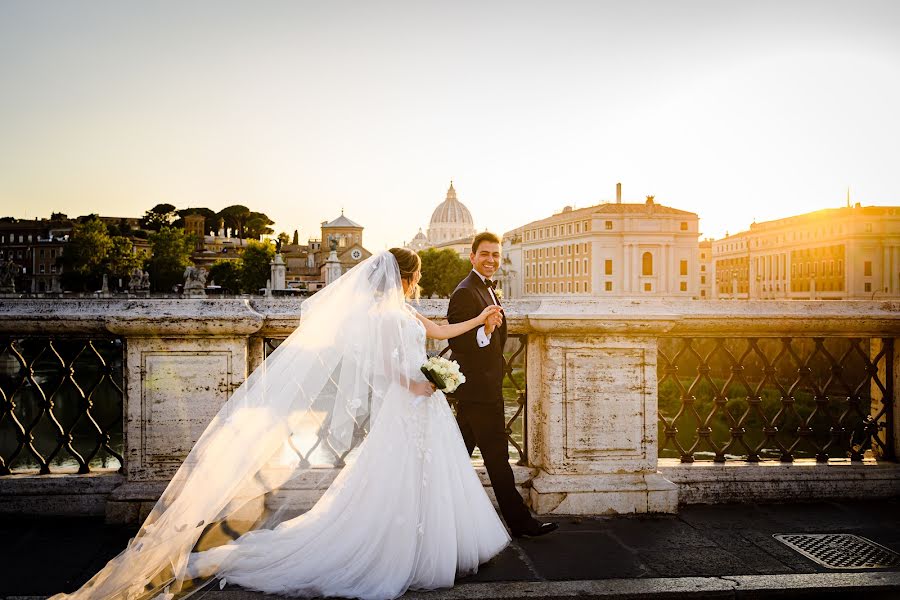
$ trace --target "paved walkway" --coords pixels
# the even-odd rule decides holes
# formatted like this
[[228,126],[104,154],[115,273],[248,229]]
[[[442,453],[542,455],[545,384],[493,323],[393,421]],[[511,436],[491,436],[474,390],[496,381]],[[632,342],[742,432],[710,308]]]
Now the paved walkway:
[[[407,596],[432,600],[456,599],[560,597],[631,598],[787,598],[853,597],[864,594],[866,598],[900,598],[900,569],[833,571],[819,565],[774,539],[774,533],[856,533],[900,553],[900,498],[885,500],[753,505],[687,506],[675,515],[580,518],[557,518],[560,530],[542,538],[517,540],[475,575],[461,580],[454,589]],[[0,518],[0,597],[45,595],[74,589],[124,547],[134,528],[106,526],[98,519],[13,518]],[[199,593],[208,600],[262,597],[228,586],[221,592],[217,586]]]

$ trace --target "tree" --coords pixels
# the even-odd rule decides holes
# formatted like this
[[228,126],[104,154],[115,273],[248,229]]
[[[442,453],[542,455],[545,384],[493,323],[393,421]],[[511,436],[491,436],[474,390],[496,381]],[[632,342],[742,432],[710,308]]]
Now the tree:
[[128,237],[120,236],[115,236],[111,238],[112,243],[110,249],[104,261],[104,271],[109,274],[111,278],[120,278],[127,282],[134,268],[142,268],[147,257],[142,253],[135,253],[132,241]]
[[250,241],[248,246],[244,250],[241,257],[242,267],[242,288],[251,293],[258,293],[259,288],[264,288],[271,275],[270,262],[274,259],[275,253],[274,245],[270,242],[264,242]]
[[209,274],[209,280],[235,294],[242,291],[242,266],[240,260],[218,260],[210,267]]
[[142,219],[141,224],[143,228],[153,231],[160,231],[162,227],[169,226],[176,218],[175,206],[170,204],[158,204],[151,209],[147,211]]
[[245,238],[259,239],[262,235],[271,235],[275,231],[268,226],[274,224],[273,220],[263,213],[255,212],[251,212],[245,228]]
[[155,291],[171,291],[174,285],[183,282],[183,276],[185,268],[192,264],[190,257],[196,242],[193,235],[187,234],[184,230],[167,226],[163,226],[159,231],[150,234],[150,240],[152,247],[152,254],[147,264],[147,269],[150,275],[152,287]]
[[282,248],[290,243],[290,236],[285,232],[280,232],[277,237],[281,242]]
[[106,259],[113,246],[113,242],[108,233],[106,225],[101,221],[97,215],[90,216],[73,225],[72,235],[59,259],[59,263],[62,268],[61,282],[66,288],[81,291],[85,289],[98,289],[102,282],[102,274]]
[[460,258],[458,254],[452,249],[437,250],[432,248],[418,252],[422,261],[422,276],[419,282],[423,297],[429,297],[433,295],[444,298],[451,294],[460,281],[465,278],[472,267],[470,263]]
[[292,244],[296,246],[299,245],[299,235],[298,230],[295,229],[293,233]]
[[246,225],[250,218],[250,211],[246,206],[240,205],[234,205],[223,208],[216,216],[223,219],[225,227],[232,229],[234,235],[240,238],[245,238],[244,233]]
[[210,231],[217,230],[219,216],[209,208],[203,207],[180,209],[176,213],[178,218],[172,223],[172,227],[177,227],[184,228],[184,217],[187,215],[196,214],[203,215],[205,219],[203,231],[205,235]]

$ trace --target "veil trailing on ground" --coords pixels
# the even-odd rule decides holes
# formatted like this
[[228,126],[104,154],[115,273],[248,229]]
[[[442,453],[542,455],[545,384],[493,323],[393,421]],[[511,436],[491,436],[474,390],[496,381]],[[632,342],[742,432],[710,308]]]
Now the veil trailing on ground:
[[337,464],[366,435],[391,384],[405,384],[410,375],[420,370],[409,340],[404,338],[403,319],[409,319],[397,264],[391,252],[383,252],[369,258],[302,304],[300,326],[240,385],[204,431],[128,547],[70,597],[81,598],[134,598],[185,593],[194,585],[187,561],[191,552],[223,543],[250,529],[273,526],[279,519],[266,511],[264,499],[294,477],[309,470],[315,453],[331,455]]

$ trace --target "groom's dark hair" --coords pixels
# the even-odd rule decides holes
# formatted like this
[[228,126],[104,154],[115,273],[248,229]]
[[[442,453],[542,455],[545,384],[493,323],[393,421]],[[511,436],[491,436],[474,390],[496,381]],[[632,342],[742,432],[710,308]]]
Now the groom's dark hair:
[[472,243],[471,250],[472,254],[476,254],[478,250],[479,245],[483,242],[495,243],[500,244],[501,242],[500,238],[494,233],[485,231],[480,233],[475,236]]

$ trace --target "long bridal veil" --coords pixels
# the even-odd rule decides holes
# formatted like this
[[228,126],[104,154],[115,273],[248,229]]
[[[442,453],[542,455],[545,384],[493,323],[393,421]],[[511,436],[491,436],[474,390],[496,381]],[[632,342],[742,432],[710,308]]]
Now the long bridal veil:
[[337,464],[365,436],[391,383],[401,382],[419,367],[403,324],[405,302],[396,261],[388,251],[370,257],[302,304],[300,326],[241,384],[206,428],[128,547],[70,597],[81,598],[137,598],[165,592],[167,596],[188,590],[192,586],[188,558],[193,549],[221,543],[216,534],[273,526],[278,519],[265,511],[265,500],[289,480],[313,467],[312,456],[331,455]]

